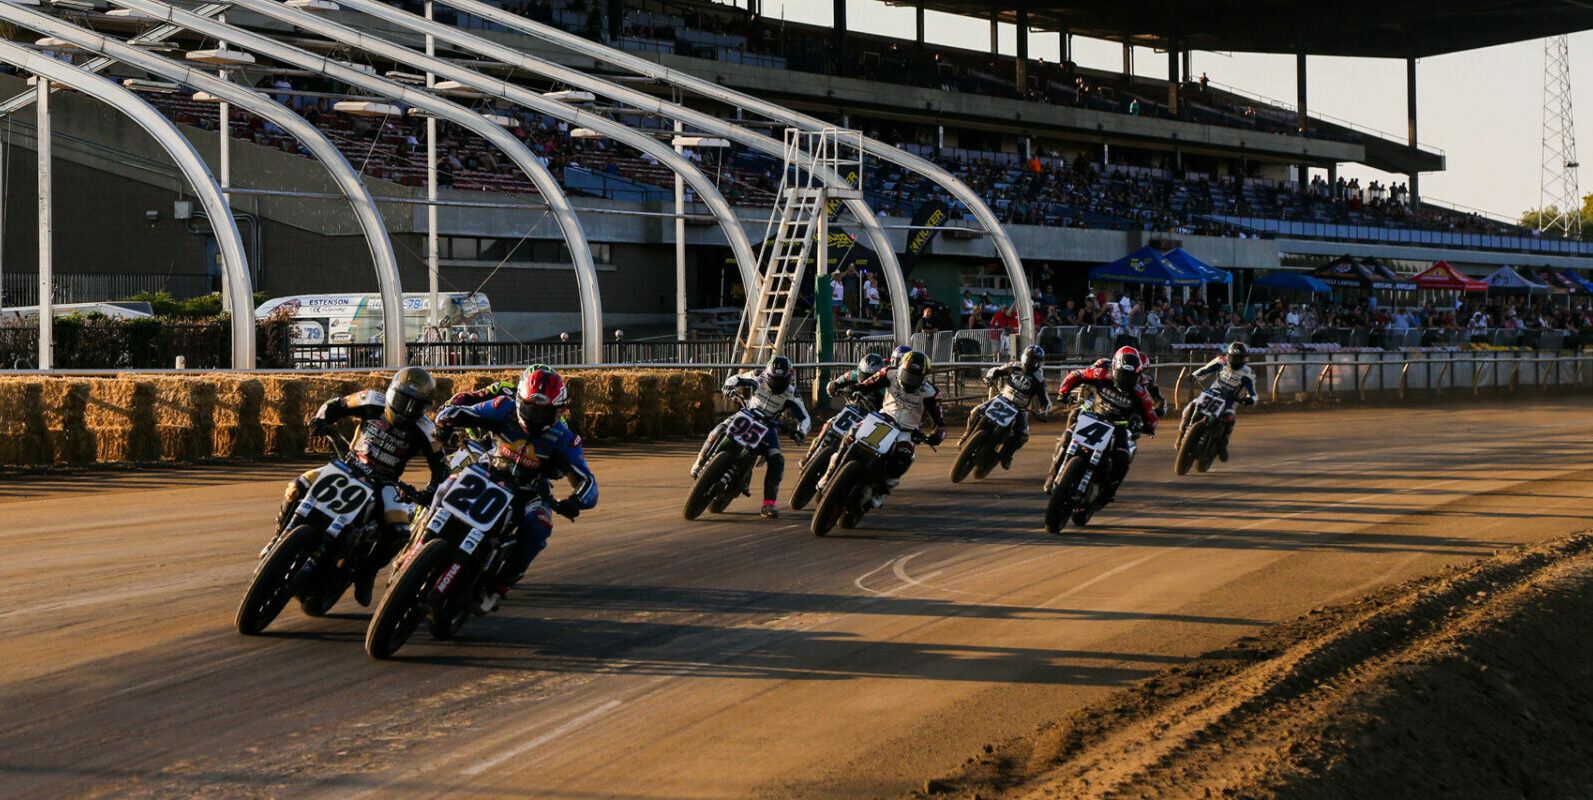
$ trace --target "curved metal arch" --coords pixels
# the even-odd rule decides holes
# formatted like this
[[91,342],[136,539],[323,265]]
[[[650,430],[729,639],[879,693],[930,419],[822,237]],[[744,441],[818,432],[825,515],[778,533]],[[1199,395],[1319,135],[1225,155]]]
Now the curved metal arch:
[[446,78],[573,125],[590,129],[651,156],[682,177],[714,215],[728,239],[745,285],[751,287],[758,285],[757,262],[743,226],[712,180],[689,160],[667,145],[646,134],[602,116],[579,110],[511,83],[401,46],[357,30],[284,5],[276,0],[233,0],[234,5],[333,39],[341,43]]
[[[815,131],[831,126],[818,119],[758,98],[664,66],[540,23],[523,21],[516,29],[545,41],[559,45],[579,54],[731,104],[794,127]],[[1033,343],[1035,334],[1033,308],[1028,282],[1021,260],[997,217],[978,195],[956,177],[935,164],[880,141],[863,137],[863,149],[866,153],[929,178],[948,192],[971,211],[991,238],[1011,282],[1021,323],[1021,342]]]
[[387,80],[255,33],[193,14],[153,0],[113,0],[114,5],[130,8],[164,21],[260,53],[278,61],[316,72],[372,93],[394,99],[452,122],[492,143],[527,174],[549,205],[570,249],[581,297],[583,336],[583,358],[590,363],[602,363],[601,300],[589,247],[584,231],[558,182],[520,140],[474,111],[429,93]]
[[[784,154],[784,142],[679,104],[667,102],[652,95],[518,51],[455,26],[445,25],[375,0],[340,0],[341,5],[444,41],[489,58],[583,89],[732,140],[749,148],[782,158]],[[906,284],[890,241],[866,202],[858,197],[844,201],[863,228],[878,255],[892,305],[895,337],[903,342],[912,332]],[[446,5],[513,30],[525,30],[531,25],[525,18],[475,0],[437,0]],[[831,189],[853,189],[842,176],[826,169],[818,175]],[[749,315],[756,301],[755,292],[747,292]]]
[[[204,72],[25,7],[0,2],[0,20],[54,36],[84,49],[220,97],[281,127],[302,142],[328,172],[353,209],[372,256],[383,304],[384,330],[404,332],[402,289],[392,243],[370,192],[341,152],[312,124],[275,100]],[[386,366],[396,368],[406,364],[404,335],[390,336],[383,349]]]
[[235,369],[252,369],[256,365],[253,290],[240,234],[218,183],[195,149],[174,124],[130,90],[97,75],[14,44],[8,40],[0,40],[0,60],[101,101],[122,113],[152,136],[174,160],[179,170],[189,181],[209,218],[221,252],[223,269],[228,279],[225,306],[231,315],[232,362]]

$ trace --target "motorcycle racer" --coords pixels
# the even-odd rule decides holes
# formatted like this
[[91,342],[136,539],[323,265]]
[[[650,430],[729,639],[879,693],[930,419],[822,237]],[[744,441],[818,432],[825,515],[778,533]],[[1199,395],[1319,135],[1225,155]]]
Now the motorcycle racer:
[[[826,392],[833,397],[839,397],[856,388],[858,384],[881,371],[886,365],[885,357],[871,352],[862,358],[855,369],[846,372],[834,378],[826,384]],[[864,408],[871,411],[879,409],[886,391],[882,388],[866,395],[868,402],[864,404]]]
[[[788,411],[797,419],[797,441],[801,441],[810,430],[811,419],[794,386],[794,369],[787,357],[778,355],[772,357],[764,369],[731,375],[720,389],[727,396],[746,395],[745,406],[775,420]],[[778,427],[770,426],[763,442],[766,470],[760,515],[767,518],[778,518],[776,499],[783,475],[785,460],[780,448]],[[708,453],[713,452],[726,432],[726,423],[722,422],[711,432],[690,472],[694,479],[701,470]]]
[[[518,388],[518,376],[493,383],[479,390],[458,392],[449,399],[445,406],[461,406],[477,404],[498,396],[513,398]],[[531,365],[528,369],[532,371],[551,370],[549,366],[539,363]]]
[[[552,512],[573,520],[583,511],[593,508],[598,500],[597,480],[585,462],[582,440],[560,418],[568,402],[568,390],[563,378],[553,369],[539,365],[522,372],[514,397],[497,396],[470,406],[451,405],[438,413],[437,423],[444,431],[457,426],[481,429],[489,433],[496,446],[488,458],[494,469],[520,469],[520,483],[515,493],[521,519],[516,528],[515,548],[502,564],[498,573],[485,578],[492,583],[478,610],[486,614],[495,609],[545,547],[552,530]],[[549,505],[530,502],[538,496],[551,495],[551,480],[562,474],[569,478],[574,491]]]
[[[1071,372],[1059,386],[1058,398],[1065,398],[1076,388],[1087,386],[1093,389],[1099,401],[1095,414],[1106,420],[1114,422],[1123,421],[1136,425],[1145,433],[1154,435],[1158,420],[1150,393],[1143,384],[1145,359],[1134,347],[1121,347],[1114,355],[1108,370],[1097,365]],[[1103,504],[1111,502],[1129,471],[1132,459],[1128,446],[1130,433],[1126,428],[1115,425],[1112,475],[1103,486]],[[1071,431],[1059,440],[1058,458],[1066,452]],[[1057,472],[1054,464],[1050,474]]]
[[[1197,378],[1216,375],[1208,388],[1217,391],[1225,401],[1222,416],[1224,426],[1217,445],[1219,459],[1225,463],[1228,459],[1228,444],[1236,421],[1235,404],[1254,405],[1258,396],[1255,385],[1253,369],[1247,365],[1249,349],[1243,342],[1235,341],[1230,343],[1225,352],[1190,374]],[[1193,411],[1196,403],[1193,399],[1183,410],[1179,433],[1180,440],[1192,421]]]
[[[1043,370],[1046,352],[1037,345],[1029,345],[1019,359],[988,370],[982,378],[988,387],[1000,384],[1000,396],[1020,411],[1012,426],[1012,434],[1007,440],[998,456],[1004,469],[1010,469],[1013,456],[1030,438],[1028,422],[1029,409],[1037,400],[1044,405],[1035,412],[1043,416],[1050,412],[1052,403],[1046,388]],[[973,408],[969,416],[963,440],[975,429],[977,420],[989,401]]]
[[[430,470],[430,481],[420,497],[428,500],[438,483],[447,476],[447,466],[432,420],[425,416],[437,384],[423,368],[407,367],[394,374],[385,392],[366,390],[327,400],[310,420],[310,432],[316,436],[332,436],[335,422],[349,417],[361,421],[349,448],[351,457],[365,467],[380,486],[382,530],[374,551],[354,577],[355,600],[363,606],[370,605],[375,576],[403,547],[413,505],[401,497],[398,482],[411,458],[423,454]],[[292,517],[304,495],[320,476],[319,468],[304,472],[289,485],[283,500],[277,524],[279,533]]]
[[[945,427],[939,403],[939,391],[927,381],[931,361],[921,352],[910,350],[897,360],[894,368],[880,371],[857,385],[853,391],[867,394],[884,388],[886,394],[879,412],[894,420],[901,429],[920,435],[926,419],[934,426],[924,438],[933,447],[945,438]],[[885,492],[874,496],[872,501],[876,508],[883,504],[884,496],[894,489],[913,464],[915,450],[912,437],[898,440],[888,464]]]

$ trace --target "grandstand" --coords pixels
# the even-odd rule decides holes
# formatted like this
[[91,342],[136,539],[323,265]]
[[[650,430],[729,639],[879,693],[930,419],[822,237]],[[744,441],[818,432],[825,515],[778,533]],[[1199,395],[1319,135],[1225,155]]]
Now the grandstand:
[[[1305,53],[1405,58],[1413,93],[1416,57],[1593,27],[1593,11],[1543,1],[1515,5],[1505,17],[1481,2],[1451,3],[1436,19],[1410,3],[1383,3],[1360,14],[1326,15],[1285,2],[1189,3],[1126,20],[1112,4],[1069,5],[923,0],[916,7],[1058,33],[1060,61],[933,46],[922,37],[896,39],[847,31],[840,0],[834,28],[789,24],[707,0],[494,0],[488,5],[868,135],[954,174],[995,212],[1032,285],[1028,293],[1000,270],[1003,242],[936,178],[873,154],[864,160],[862,198],[900,253],[916,216],[946,206],[949,227],[910,267],[928,296],[948,300],[970,289],[1002,306],[1019,295],[1054,298],[1032,320],[1039,324],[1086,288],[1088,270],[1145,245],[1183,249],[1238,276],[1239,299],[1252,279],[1271,271],[1310,268],[1340,255],[1381,258],[1408,275],[1441,259],[1478,278],[1508,264],[1584,269],[1592,245],[1557,239],[1421,197],[1420,175],[1447,167],[1442,151],[1417,141],[1414,99],[1408,135],[1399,138],[1309,113]],[[160,151],[128,122],[84,97],[62,92],[54,103],[58,200],[74,213],[57,215],[56,270],[63,302],[117,299],[87,295],[141,289],[191,293],[220,287],[211,223],[182,212],[190,193]],[[555,177],[577,210],[592,253],[607,331],[664,332],[675,317],[674,170],[631,146],[489,94],[454,90],[447,97],[498,122]],[[560,227],[548,218],[549,199],[500,147],[454,123],[438,124],[440,277],[445,289],[487,292],[507,338],[530,339],[580,332],[582,295]],[[273,296],[378,289],[365,243],[303,144],[279,127],[233,108],[229,115],[231,200],[248,247],[255,288]],[[299,113],[323,132],[361,176],[381,205],[406,289],[426,285],[426,119],[400,104],[392,113],[368,113],[380,97],[312,70],[264,57],[229,74]],[[436,19],[540,59],[589,73],[778,138],[782,124],[732,102],[634,74],[486,15],[439,4]],[[688,187],[685,278],[688,306],[699,309],[740,308],[745,302],[744,273],[728,255],[725,223]],[[742,146],[684,150],[759,242],[784,171],[778,157]],[[1192,78],[1182,56],[1192,49],[1253,50],[1300,54],[1299,96],[1289,105]],[[15,267],[36,262],[32,174],[14,167],[5,171],[4,304],[36,301],[37,278]],[[252,12],[239,12],[227,22],[415,87],[416,68]],[[221,125],[219,104],[193,89],[138,88],[215,166]],[[1160,81],[1133,74],[1129,47],[1123,72],[1082,68],[1069,59],[1074,34],[1166,50],[1169,78]],[[859,328],[873,320],[861,300],[867,274],[884,269],[854,215],[841,214],[834,223],[859,241],[836,262],[847,272],[846,313]],[[155,22],[95,0],[43,6],[58,17],[124,39],[147,33]],[[570,86],[444,43],[437,55],[538,94],[558,93]],[[583,111],[667,140],[677,130],[667,112],[601,98],[575,103]],[[2,135],[10,164],[31,162],[35,128],[30,105],[12,103]],[[347,7],[320,16],[419,50],[418,33]],[[183,31],[152,48],[172,58],[215,45],[211,37]],[[1365,186],[1338,178],[1340,164],[1363,164],[1406,179]],[[55,44],[39,48],[80,66],[93,55]],[[30,93],[21,73],[0,78],[6,96]],[[122,80],[154,77],[123,64],[106,73]],[[1380,20],[1375,30],[1355,27],[1360,18]],[[1248,324],[1257,310],[1231,307]],[[421,14],[418,1],[396,7]]]

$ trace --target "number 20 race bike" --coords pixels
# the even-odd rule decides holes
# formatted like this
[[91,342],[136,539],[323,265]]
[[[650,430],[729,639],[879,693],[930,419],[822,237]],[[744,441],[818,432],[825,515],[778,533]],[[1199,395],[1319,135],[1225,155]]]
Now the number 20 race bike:
[[1218,445],[1225,423],[1221,417],[1227,401],[1216,390],[1206,389],[1196,401],[1193,420],[1182,435],[1176,448],[1175,471],[1178,476],[1186,475],[1193,464],[1199,472],[1206,472],[1217,457]]
[[790,500],[791,509],[799,510],[803,509],[817,493],[818,484],[828,470],[831,459],[843,442],[846,435],[856,423],[862,420],[867,411],[858,403],[850,402],[828,421],[802,461]]
[[[430,506],[418,513],[411,525],[411,537],[390,584],[368,627],[365,645],[370,657],[388,659],[424,621],[434,639],[452,639],[467,621],[484,588],[481,577],[492,574],[506,556],[518,518],[515,510],[514,473],[477,462],[464,467],[442,486]],[[552,501],[541,491],[531,502],[548,504]]]
[[997,394],[985,404],[978,418],[969,422],[974,428],[962,444],[961,450],[951,469],[950,480],[955,483],[960,482],[971,473],[978,479],[986,477],[998,463],[1000,451],[1012,434],[1014,425],[1022,411]]
[[893,418],[881,412],[873,412],[855,424],[845,438],[821,484],[818,505],[811,518],[810,529],[815,536],[824,536],[838,524],[844,528],[853,528],[872,505],[873,498],[883,495],[887,478],[886,470],[888,458],[900,439],[914,435],[897,426]]
[[[380,483],[334,439],[339,456],[318,470],[316,477],[289,519],[265,549],[236,614],[235,625],[245,635],[258,635],[275,619],[290,599],[298,598],[303,612],[315,618],[326,613],[352,584],[356,572],[372,554],[381,534]],[[412,497],[414,489],[399,483],[400,491]]]
[[[1048,532],[1057,533],[1065,528],[1070,517],[1076,525],[1084,525],[1102,505],[1103,488],[1110,475],[1112,464],[1111,452],[1117,428],[1130,423],[1109,421],[1094,414],[1094,400],[1087,400],[1079,409],[1064,451],[1054,460],[1047,490],[1050,495],[1044,524]],[[1130,458],[1137,447],[1131,436],[1128,445]]]
[[683,507],[683,518],[694,521],[706,509],[719,514],[739,495],[749,494],[753,469],[764,454],[766,437],[777,424],[773,419],[756,410],[744,407],[726,421],[723,433],[714,449],[705,455],[694,485]]

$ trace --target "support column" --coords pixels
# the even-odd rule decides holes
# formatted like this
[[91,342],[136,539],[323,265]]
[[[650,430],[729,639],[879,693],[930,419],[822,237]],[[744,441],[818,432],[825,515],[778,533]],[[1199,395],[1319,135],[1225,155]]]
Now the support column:
[[53,369],[53,261],[52,146],[51,112],[49,106],[50,82],[42,76],[35,76],[36,86],[38,176],[37,181],[38,225],[39,330],[37,368],[44,370]]
[[[1306,54],[1300,50],[1296,55],[1297,87],[1297,134],[1304,137],[1308,129],[1308,95],[1307,62]],[[1309,184],[1309,164],[1303,160],[1297,165],[1298,175],[1298,180],[1302,188]]]
[[607,30],[610,42],[616,42],[622,34],[624,18],[626,10],[624,0],[608,0],[607,7]]
[[[686,261],[684,206],[684,188],[683,177],[678,173],[674,175],[674,227],[676,270],[676,325],[677,341],[684,342],[687,338],[688,329],[687,318]],[[683,147],[677,142],[683,131],[682,122],[677,119],[674,123],[675,136],[677,140],[675,147],[677,153],[683,153]]]
[[836,59],[836,74],[843,76],[850,74],[850,70],[848,65],[846,0],[833,0],[833,48]]
[[1029,32],[1028,21],[1028,10],[1026,0],[1019,0],[1016,12],[1016,61],[1015,72],[1016,88],[1020,97],[1026,95],[1027,89],[1028,36]]
[[1123,65],[1122,74],[1126,80],[1131,79],[1133,75],[1133,45],[1129,43],[1123,43]]
[[1059,53],[1060,61],[1064,64],[1073,60],[1072,45],[1072,36],[1071,32],[1063,32],[1059,33]]
[[[1408,57],[1406,61],[1406,76],[1408,135],[1408,143],[1413,155],[1418,147],[1418,128],[1416,62],[1415,57]],[[1409,203],[1413,210],[1419,207],[1420,202],[1419,183],[1419,172],[1408,173]]]
[[922,49],[926,41],[926,13],[923,0],[917,0],[915,9],[916,25],[915,43]]
[[1179,52],[1175,49],[1169,49],[1168,54],[1168,104],[1170,112],[1176,115],[1179,110],[1180,65]]
[[991,55],[999,55],[999,26],[998,13],[996,9],[992,9],[990,16],[989,43],[989,51]]
[[[441,331],[435,329],[440,324],[439,247],[437,198],[437,116],[428,114],[425,121],[426,131],[427,163],[426,174],[427,196],[427,239],[426,243],[429,303],[428,324],[438,341],[442,341]],[[428,57],[435,56],[435,37],[429,34],[425,38],[425,52]],[[426,0],[424,7],[426,20],[432,20],[434,12],[433,0]],[[429,91],[435,84],[435,74],[429,71],[425,75],[425,84]]]

